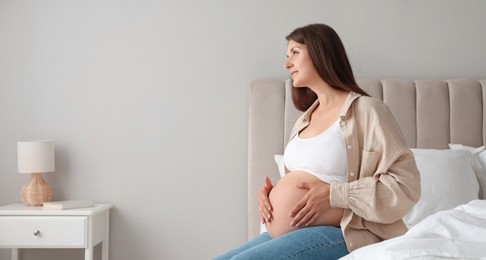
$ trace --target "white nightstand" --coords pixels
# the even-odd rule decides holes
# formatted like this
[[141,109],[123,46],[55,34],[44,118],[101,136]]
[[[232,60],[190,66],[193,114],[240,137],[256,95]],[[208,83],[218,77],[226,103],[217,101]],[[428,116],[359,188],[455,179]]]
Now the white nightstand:
[[93,260],[93,249],[96,244],[102,243],[102,260],[108,260],[109,224],[109,210],[113,206],[109,204],[97,204],[93,207],[63,210],[44,209],[41,207],[30,207],[23,204],[12,204],[0,207],[0,248],[12,248],[12,260],[18,260],[18,248],[85,248],[85,260]]

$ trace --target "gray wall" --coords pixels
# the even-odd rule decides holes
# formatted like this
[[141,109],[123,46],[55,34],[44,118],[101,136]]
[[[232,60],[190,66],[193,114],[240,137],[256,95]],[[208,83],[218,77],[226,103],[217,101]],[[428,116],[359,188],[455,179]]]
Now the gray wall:
[[[486,1],[420,0],[326,0],[303,1],[283,0],[198,1],[98,0],[0,0],[0,205],[20,201],[19,192],[30,176],[17,174],[16,165],[16,142],[20,140],[53,139],[56,145],[56,172],[45,176],[54,189],[54,200],[81,199],[112,203],[110,254],[114,260],[205,259],[246,241],[246,190],[248,85],[251,80],[267,78],[286,79],[287,75],[283,68],[286,46],[284,38],[295,27],[315,22],[323,22],[333,26],[343,39],[358,78],[446,79],[455,78],[486,79]],[[22,250],[23,259],[83,259],[81,250]],[[9,250],[1,249],[0,259],[8,259]]]

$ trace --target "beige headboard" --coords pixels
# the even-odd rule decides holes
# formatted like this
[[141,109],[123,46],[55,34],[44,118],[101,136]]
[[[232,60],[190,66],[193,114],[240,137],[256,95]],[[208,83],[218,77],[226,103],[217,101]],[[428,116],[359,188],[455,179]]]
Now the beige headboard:
[[[447,149],[450,142],[472,146],[481,146],[486,143],[486,104],[482,101],[486,99],[486,80],[477,81],[473,80],[394,80],[358,80],[358,84],[369,94],[374,97],[382,100],[390,107],[400,126],[410,148],[426,148]],[[251,238],[259,234],[260,223],[256,195],[258,187],[262,185],[264,176],[269,176],[275,184],[279,177],[273,155],[282,154],[290,133],[293,124],[301,113],[294,108],[290,94],[291,81],[267,80],[259,80],[251,83],[250,91],[249,122],[248,203],[248,237]]]

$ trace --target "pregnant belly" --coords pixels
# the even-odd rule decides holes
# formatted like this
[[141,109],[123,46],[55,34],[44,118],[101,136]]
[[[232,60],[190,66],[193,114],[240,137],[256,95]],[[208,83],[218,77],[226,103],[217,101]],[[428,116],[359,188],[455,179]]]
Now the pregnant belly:
[[[296,188],[296,185],[302,182],[322,182],[320,179],[304,171],[293,171],[281,178],[271,191],[269,195],[269,199],[273,208],[272,215],[273,217],[271,222],[266,224],[267,231],[272,238],[277,237],[289,232],[296,230],[298,227],[289,225],[293,218],[289,216],[290,212],[293,208],[308,191],[309,190]],[[329,225],[338,226],[344,210],[331,208],[325,211],[311,226],[324,225]]]

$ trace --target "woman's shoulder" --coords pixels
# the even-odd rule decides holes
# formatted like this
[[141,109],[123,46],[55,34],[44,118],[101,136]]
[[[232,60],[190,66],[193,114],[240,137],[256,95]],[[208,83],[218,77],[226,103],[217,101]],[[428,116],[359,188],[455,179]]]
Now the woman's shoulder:
[[387,124],[395,120],[393,113],[385,102],[379,99],[373,97],[367,96],[361,96],[355,100],[354,110],[354,114],[357,118],[361,118],[361,120],[367,121],[371,120],[374,122],[381,122]]
[[380,109],[378,110],[384,109],[388,110],[388,106],[381,100],[370,96],[365,96],[363,95],[361,96],[355,100],[356,106],[357,108],[364,109],[367,111],[369,111],[371,109]]

